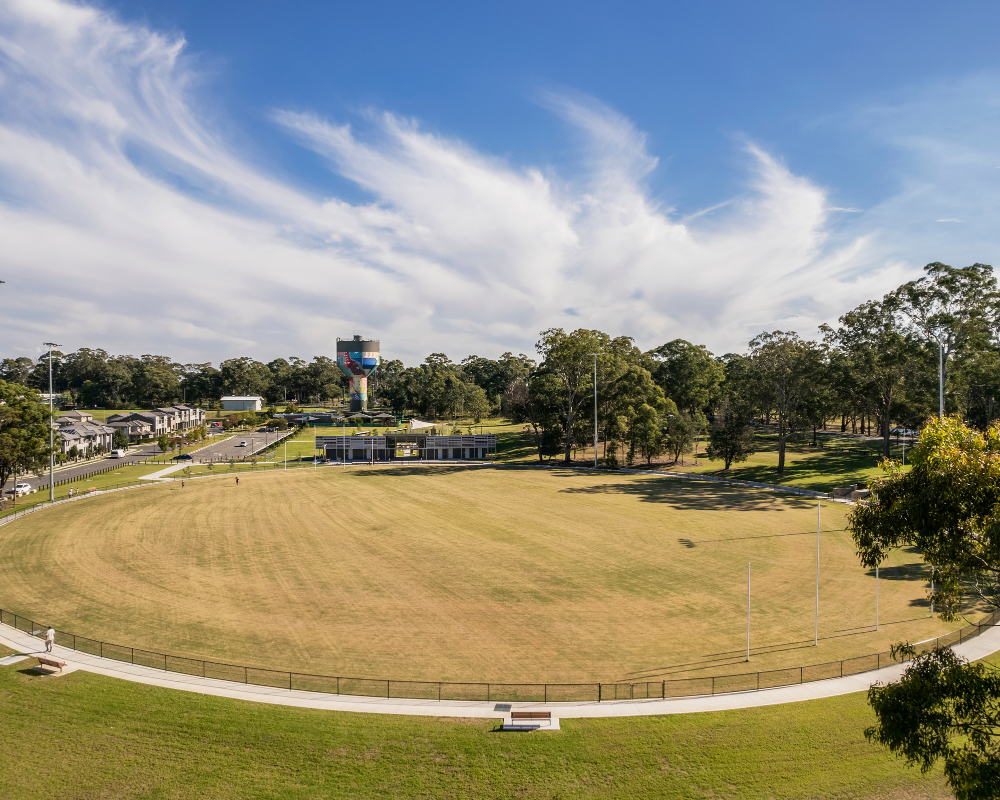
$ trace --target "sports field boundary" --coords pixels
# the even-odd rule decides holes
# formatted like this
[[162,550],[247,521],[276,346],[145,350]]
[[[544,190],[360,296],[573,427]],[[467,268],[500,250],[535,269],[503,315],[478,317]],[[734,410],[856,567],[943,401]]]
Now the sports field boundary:
[[[555,702],[596,702],[668,699],[760,691],[873,673],[902,662],[890,650],[836,661],[764,671],[655,681],[551,683],[543,682],[526,683],[430,681],[312,674],[197,659],[103,641],[55,628],[55,642],[65,651],[167,673],[174,673],[222,681],[328,695],[413,700],[550,703]],[[938,648],[959,645],[993,629],[1000,620],[1000,609],[981,620],[943,635],[914,644],[916,656]],[[49,625],[0,607],[0,624],[38,639]]]
[[[466,718],[499,718],[514,710],[544,707],[552,712],[553,719],[640,716],[704,712],[757,707],[829,697],[865,691],[873,684],[899,680],[905,668],[905,663],[895,663],[879,669],[841,677],[755,691],[739,691],[713,695],[666,698],[624,698],[602,702],[590,701],[516,701],[501,703],[496,701],[420,698],[393,698],[313,692],[268,685],[255,685],[186,673],[176,673],[77,652],[56,643],[50,655],[67,662],[66,673],[79,670],[154,686],[268,704],[336,711]],[[1000,650],[1000,625],[985,629],[984,634],[951,647],[958,655],[971,661],[979,660]],[[41,653],[41,644],[37,636],[0,623],[0,643],[20,653],[34,655]]]

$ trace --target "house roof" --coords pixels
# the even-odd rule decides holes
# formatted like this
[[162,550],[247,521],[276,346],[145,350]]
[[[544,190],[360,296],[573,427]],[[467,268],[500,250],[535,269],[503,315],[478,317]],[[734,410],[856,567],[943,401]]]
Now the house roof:
[[223,396],[220,401],[241,401],[258,400],[263,401],[263,397],[259,396]]

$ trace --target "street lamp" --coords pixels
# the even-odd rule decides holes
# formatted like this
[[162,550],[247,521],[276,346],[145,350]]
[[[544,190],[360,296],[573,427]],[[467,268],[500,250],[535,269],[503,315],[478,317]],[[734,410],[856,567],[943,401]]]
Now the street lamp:
[[49,498],[50,502],[54,501],[54,445],[53,410],[53,385],[52,362],[52,348],[60,345],[55,343],[47,342],[42,345],[49,347],[49,387],[50,419],[49,423],[50,433],[50,465]]

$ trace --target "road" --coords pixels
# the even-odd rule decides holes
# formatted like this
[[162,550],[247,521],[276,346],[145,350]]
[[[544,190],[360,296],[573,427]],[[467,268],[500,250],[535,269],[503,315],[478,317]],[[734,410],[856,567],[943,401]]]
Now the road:
[[[132,446],[124,458],[105,457],[86,463],[64,468],[57,468],[54,474],[54,480],[58,482],[66,479],[82,477],[99,472],[110,466],[121,467],[141,463],[149,457],[161,455],[159,447],[154,443]],[[240,441],[240,437],[230,438],[229,433],[212,435],[219,439],[218,443],[211,443],[204,449],[192,454],[195,460],[199,460],[203,457],[207,459],[210,452],[224,452],[224,457],[229,459],[231,450],[236,458],[248,453],[249,448],[232,448],[233,443]],[[47,472],[42,476],[19,476],[17,482],[27,482],[33,487],[43,490],[48,486],[49,477]],[[4,493],[13,487],[14,481],[9,479],[3,487]],[[252,433],[253,437],[263,440],[264,434]],[[268,442],[273,442],[275,434],[268,434]],[[249,442],[251,434],[245,437]]]
[[[253,432],[238,433],[230,438],[220,441],[192,454],[195,462],[212,460],[217,461],[224,461],[246,458],[264,449],[268,446],[291,435],[292,431],[274,433],[274,432],[253,431]],[[247,442],[245,447],[239,446],[240,442]]]

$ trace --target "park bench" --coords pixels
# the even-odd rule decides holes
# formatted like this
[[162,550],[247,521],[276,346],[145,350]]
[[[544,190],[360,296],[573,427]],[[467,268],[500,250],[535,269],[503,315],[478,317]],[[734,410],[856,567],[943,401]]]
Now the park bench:
[[553,730],[558,730],[558,722],[553,726],[552,715],[550,711],[510,711],[510,725],[504,725],[504,730],[537,730],[545,728]]
[[48,666],[53,668],[57,668],[61,671],[66,666],[66,662],[60,661],[56,659],[42,656],[36,656],[40,666]]

